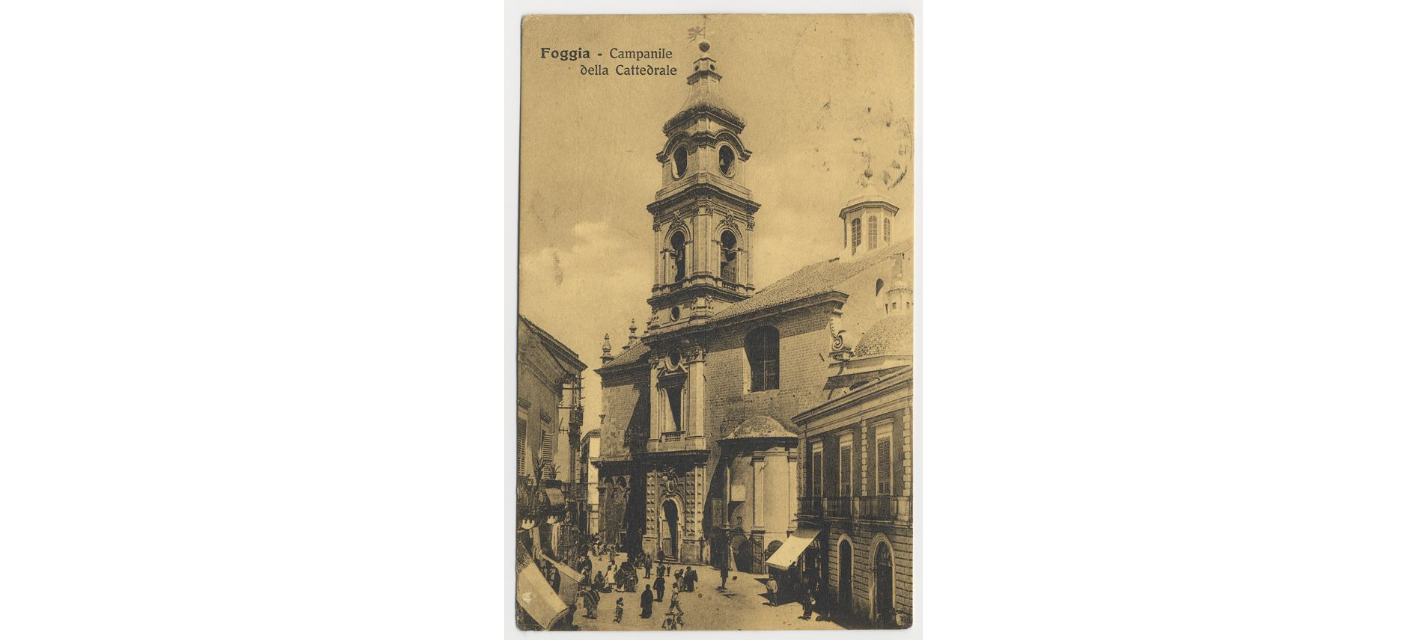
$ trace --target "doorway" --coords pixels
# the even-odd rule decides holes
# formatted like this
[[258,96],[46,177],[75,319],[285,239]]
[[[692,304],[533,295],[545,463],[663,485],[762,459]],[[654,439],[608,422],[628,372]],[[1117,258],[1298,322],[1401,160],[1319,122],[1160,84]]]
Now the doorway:
[[877,546],[874,563],[873,600],[873,619],[879,626],[892,626],[894,622],[893,602],[894,576],[890,547],[884,540]]
[[663,507],[664,536],[661,540],[665,559],[671,562],[676,562],[679,558],[679,509],[674,500],[664,500]]
[[841,613],[850,613],[852,604],[852,547],[850,541],[845,539],[840,542],[838,553],[838,608]]

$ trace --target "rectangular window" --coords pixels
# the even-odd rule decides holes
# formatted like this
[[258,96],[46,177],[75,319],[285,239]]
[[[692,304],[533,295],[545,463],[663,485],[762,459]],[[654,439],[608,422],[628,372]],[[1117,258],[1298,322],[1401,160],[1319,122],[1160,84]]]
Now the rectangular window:
[[749,333],[745,340],[745,351],[749,366],[750,382],[749,390],[753,392],[777,389],[779,385],[779,334],[774,327],[762,327]]
[[682,413],[683,385],[666,387],[666,395],[668,411],[668,424],[672,426],[671,431],[681,431]]
[[852,436],[844,433],[839,442],[839,464],[838,483],[840,496],[852,496],[852,475],[853,471],[852,458]]
[[875,461],[876,495],[891,495],[892,473],[891,424],[880,424],[876,429],[876,450]]

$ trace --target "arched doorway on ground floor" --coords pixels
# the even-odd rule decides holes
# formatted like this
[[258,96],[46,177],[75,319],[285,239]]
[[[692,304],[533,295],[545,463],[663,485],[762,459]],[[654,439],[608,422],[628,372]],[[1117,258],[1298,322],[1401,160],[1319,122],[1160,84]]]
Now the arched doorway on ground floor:
[[883,539],[876,547],[873,566],[872,621],[881,626],[893,626],[895,621],[894,610],[894,570],[890,545]]
[[838,581],[837,608],[842,613],[849,613],[852,609],[852,560],[853,550],[850,541],[844,538],[838,548]]

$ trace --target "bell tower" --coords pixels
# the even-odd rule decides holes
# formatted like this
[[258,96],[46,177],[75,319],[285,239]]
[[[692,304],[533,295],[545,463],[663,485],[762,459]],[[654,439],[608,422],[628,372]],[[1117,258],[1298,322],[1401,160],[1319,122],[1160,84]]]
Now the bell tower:
[[753,294],[751,254],[755,214],[759,208],[746,185],[747,162],[752,155],[739,138],[746,123],[729,108],[718,90],[722,77],[717,71],[716,61],[709,56],[710,44],[703,42],[692,73],[688,76],[689,94],[681,109],[662,126],[667,142],[656,157],[662,168],[662,186],[646,209],[652,214],[656,273],[649,303],[652,309],[649,330],[665,330],[704,320],[723,307],[746,298]]

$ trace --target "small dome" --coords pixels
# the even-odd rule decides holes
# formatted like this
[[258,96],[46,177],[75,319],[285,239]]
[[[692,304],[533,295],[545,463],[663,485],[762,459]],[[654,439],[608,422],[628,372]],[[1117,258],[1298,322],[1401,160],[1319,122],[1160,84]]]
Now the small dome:
[[863,180],[864,184],[863,188],[846,203],[843,208],[844,210],[862,204],[869,202],[876,202],[889,203],[886,197],[876,185],[876,181],[873,177],[871,170],[867,169],[863,174]]
[[722,440],[770,438],[798,438],[796,434],[787,429],[779,420],[763,415],[757,415],[745,420],[727,436]]
[[899,355],[912,356],[914,351],[912,315],[897,315],[887,317],[879,321],[866,331],[860,340],[855,350],[855,357],[866,357],[888,355]]

